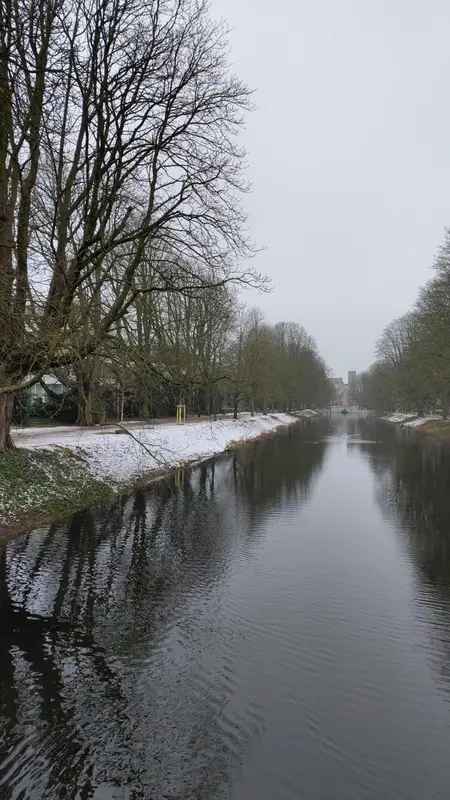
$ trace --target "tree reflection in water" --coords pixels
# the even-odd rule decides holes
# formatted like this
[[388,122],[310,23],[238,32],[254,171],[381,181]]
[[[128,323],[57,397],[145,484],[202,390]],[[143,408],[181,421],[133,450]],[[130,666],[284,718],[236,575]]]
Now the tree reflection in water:
[[363,437],[376,436],[381,447],[361,446],[377,479],[377,501],[385,517],[396,522],[400,529],[420,581],[417,596],[418,617],[432,618],[433,623],[426,628],[434,637],[433,653],[440,654],[435,663],[442,679],[441,684],[447,691],[450,684],[450,448],[447,444],[432,441],[412,431],[402,431],[370,420],[362,421],[360,429]]
[[295,448],[310,437],[308,429],[297,429],[246,448],[235,454],[184,472],[104,508],[76,514],[68,522],[57,523],[1,546],[0,557],[0,795],[7,800],[54,798],[128,798],[218,798],[224,796],[232,767],[242,756],[252,731],[224,735],[221,714],[234,683],[221,612],[226,576],[234,554],[268,512],[289,502],[303,503],[323,463],[325,443]]

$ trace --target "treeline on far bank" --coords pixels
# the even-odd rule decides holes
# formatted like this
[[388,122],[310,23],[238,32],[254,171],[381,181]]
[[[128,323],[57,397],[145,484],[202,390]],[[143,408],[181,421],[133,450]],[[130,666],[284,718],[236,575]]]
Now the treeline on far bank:
[[393,410],[415,411],[420,415],[427,412],[437,412],[447,418],[450,407],[450,229],[448,229],[434,265],[434,275],[421,290],[413,309],[401,317],[392,321],[384,330],[377,345],[377,359],[368,371],[358,375],[352,390],[352,402],[382,412]]
[[66,369],[60,368],[42,378],[38,385],[16,396],[15,421],[23,424],[31,417],[50,418],[56,421],[88,425],[102,423],[112,419],[149,418],[175,415],[177,404],[185,402],[188,414],[208,414],[213,416],[222,412],[292,410],[310,406],[325,406],[332,400],[333,388],[326,367],[312,339],[301,325],[291,322],[267,323],[259,309],[246,310],[239,306],[235,290],[226,286],[211,286],[196,292],[145,294],[136,298],[133,309],[103,344],[100,352],[76,360]]

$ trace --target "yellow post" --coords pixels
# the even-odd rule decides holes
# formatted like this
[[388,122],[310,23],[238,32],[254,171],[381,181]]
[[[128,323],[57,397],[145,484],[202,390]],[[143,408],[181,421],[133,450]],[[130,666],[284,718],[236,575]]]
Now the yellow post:
[[184,424],[186,421],[186,405],[181,403],[177,405],[176,410],[176,420],[177,424]]

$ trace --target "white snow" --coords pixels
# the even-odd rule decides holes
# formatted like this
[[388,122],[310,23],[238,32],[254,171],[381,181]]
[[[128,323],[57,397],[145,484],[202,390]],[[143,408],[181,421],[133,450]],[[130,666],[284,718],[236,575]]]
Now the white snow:
[[386,421],[402,425],[403,427],[418,428],[430,421],[441,420],[442,416],[437,415],[421,416],[414,414],[396,413],[382,418]]
[[303,410],[296,412],[295,412],[297,417],[314,418],[312,417],[320,416],[319,412],[309,409],[303,409]]
[[396,413],[382,418],[385,420],[392,423],[403,424],[409,421],[417,418],[417,414]]
[[296,417],[283,413],[263,415],[242,415],[238,420],[228,419],[187,423],[183,425],[167,424],[133,426],[129,429],[135,439],[126,433],[114,433],[118,425],[105,428],[78,428],[74,427],[14,429],[13,437],[17,446],[30,449],[63,447],[79,453],[85,458],[92,472],[98,477],[113,483],[129,482],[151,471],[162,467],[170,468],[188,461],[204,459],[224,451],[233,442],[253,439],[264,433],[268,433],[281,426],[296,423]]
[[404,423],[405,427],[417,428],[423,425],[428,422],[438,420],[442,420],[442,416],[436,415],[431,416],[419,417],[415,419],[408,421]]

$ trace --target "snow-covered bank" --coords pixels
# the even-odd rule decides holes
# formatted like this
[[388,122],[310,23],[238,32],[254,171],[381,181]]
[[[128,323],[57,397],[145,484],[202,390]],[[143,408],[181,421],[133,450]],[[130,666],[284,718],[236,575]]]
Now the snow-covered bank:
[[13,429],[16,449],[0,456],[0,533],[19,532],[108,499],[123,488],[165,472],[176,466],[209,458],[230,448],[233,444],[251,440],[297,422],[296,417],[281,413],[253,416],[243,415],[236,421],[231,418],[209,421],[189,422],[181,426],[171,423],[148,425],[135,421],[127,427],[112,426],[93,428],[66,427]]
[[230,418],[214,421],[192,422],[184,425],[166,424],[150,426],[144,425],[130,427],[130,435],[117,427],[108,429],[56,428],[15,430],[14,437],[16,445],[28,449],[41,448],[52,449],[62,447],[79,454],[85,459],[90,470],[96,477],[113,484],[130,483],[153,471],[176,466],[183,463],[207,458],[224,451],[233,443],[247,441],[286,425],[296,422],[296,417],[283,413],[256,416],[242,415],[237,421]]
[[419,428],[424,425],[430,422],[439,421],[443,419],[442,416],[436,415],[431,415],[423,417],[416,417],[416,418],[406,422],[404,424],[405,427],[414,428]]
[[406,422],[417,418],[417,414],[407,414],[398,412],[393,414],[382,417],[383,420],[391,423],[398,424],[403,424]]
[[416,414],[412,414],[397,413],[382,418],[388,422],[401,425],[402,427],[415,428],[419,428],[430,422],[442,420],[442,416],[438,415],[419,416]]
[[293,412],[296,417],[308,419],[318,417],[320,416],[320,413],[314,410],[308,409],[302,409],[302,410],[294,412]]

